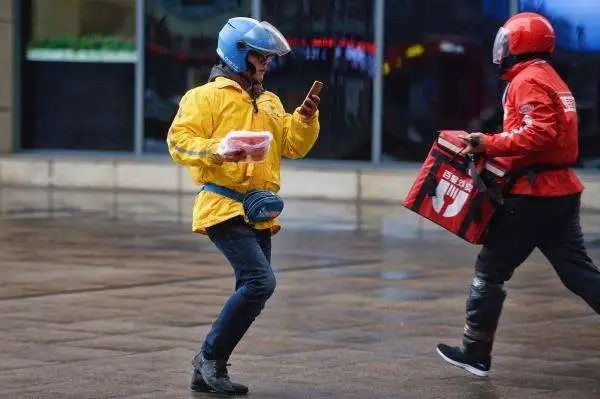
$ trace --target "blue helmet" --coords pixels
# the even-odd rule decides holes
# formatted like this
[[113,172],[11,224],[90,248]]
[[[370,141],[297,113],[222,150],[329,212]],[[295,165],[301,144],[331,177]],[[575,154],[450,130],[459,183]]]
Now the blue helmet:
[[223,62],[224,62],[237,73],[243,72],[247,70],[246,58],[249,51],[253,50],[265,55],[284,55],[290,51],[290,47],[287,41],[281,33],[273,26],[265,21],[260,22],[254,19],[245,17],[236,17],[228,20],[228,21],[219,33],[218,42],[217,53]]

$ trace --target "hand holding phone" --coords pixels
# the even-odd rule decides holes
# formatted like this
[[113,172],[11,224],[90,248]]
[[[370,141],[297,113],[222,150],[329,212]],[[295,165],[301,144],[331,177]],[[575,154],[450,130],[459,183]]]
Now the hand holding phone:
[[300,108],[300,113],[304,118],[310,119],[314,115],[317,110],[320,99],[318,95],[323,87],[323,83],[319,81],[315,81],[312,86],[307,95]]

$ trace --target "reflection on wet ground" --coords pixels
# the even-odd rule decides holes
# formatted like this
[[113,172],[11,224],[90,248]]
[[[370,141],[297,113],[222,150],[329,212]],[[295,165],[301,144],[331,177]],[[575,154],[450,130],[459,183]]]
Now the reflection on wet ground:
[[[277,292],[231,359],[233,376],[250,384],[253,398],[600,398],[600,319],[580,300],[566,290],[540,253],[536,253],[518,270],[507,288],[509,293],[498,334],[490,379],[481,381],[441,362],[433,350],[438,341],[457,343],[464,319],[464,302],[476,249],[396,205],[316,201],[288,201],[283,215],[284,230],[274,238],[273,262],[278,282]],[[190,357],[233,287],[229,266],[206,238],[189,232],[193,196],[183,195],[0,188],[0,398],[208,398],[188,391]],[[584,211],[583,221],[591,257],[600,261],[600,214]]]

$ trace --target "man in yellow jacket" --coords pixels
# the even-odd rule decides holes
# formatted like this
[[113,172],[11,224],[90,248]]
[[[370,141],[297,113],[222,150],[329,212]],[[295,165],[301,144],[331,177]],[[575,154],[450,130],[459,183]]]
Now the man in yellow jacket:
[[[243,203],[217,190],[208,190],[209,185],[241,194],[257,190],[279,191],[280,185],[280,163],[282,157],[298,159],[305,156],[315,143],[319,132],[318,109],[319,98],[313,95],[291,114],[286,113],[277,95],[263,89],[262,84],[267,65],[271,58],[289,52],[290,48],[282,34],[270,24],[249,18],[231,18],[219,33],[217,52],[221,61],[212,70],[208,83],[187,92],[181,100],[180,107],[169,131],[167,141],[170,154],[176,163],[187,166],[195,183],[206,188],[197,195],[193,215],[193,231],[207,235],[229,261],[235,273],[236,290],[226,303],[205,340],[200,351],[193,359],[194,371],[191,386],[193,390],[207,392],[213,391],[231,395],[246,394],[248,390],[246,386],[232,382],[227,374],[227,362],[233,350],[275,290],[275,277],[270,265],[271,251],[271,236],[281,228],[277,219],[253,223],[245,213]],[[221,143],[228,132],[241,131],[268,131],[274,136],[265,161],[258,163],[238,162],[246,159],[247,154],[240,150],[224,152]]]

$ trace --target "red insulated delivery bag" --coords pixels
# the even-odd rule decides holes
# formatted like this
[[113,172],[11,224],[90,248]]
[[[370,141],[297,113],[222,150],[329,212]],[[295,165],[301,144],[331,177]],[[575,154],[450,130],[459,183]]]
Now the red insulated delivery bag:
[[496,209],[502,203],[501,190],[504,181],[505,171],[498,165],[480,156],[469,155],[465,156],[459,154],[466,144],[459,137],[464,131],[445,130],[440,132],[404,202],[404,206],[455,234],[469,242],[480,245],[485,238],[486,228]]

